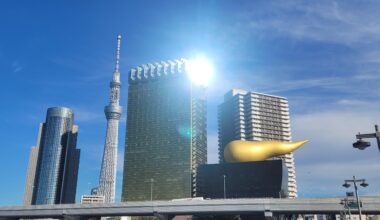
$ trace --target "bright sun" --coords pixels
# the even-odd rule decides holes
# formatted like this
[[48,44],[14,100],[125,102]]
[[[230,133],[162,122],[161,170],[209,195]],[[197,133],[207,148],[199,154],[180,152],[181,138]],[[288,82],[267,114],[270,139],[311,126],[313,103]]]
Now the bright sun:
[[200,57],[195,59],[189,60],[187,64],[186,65],[186,70],[189,77],[193,82],[200,85],[207,86],[211,78],[213,73],[213,69],[212,65],[207,59],[203,57]]

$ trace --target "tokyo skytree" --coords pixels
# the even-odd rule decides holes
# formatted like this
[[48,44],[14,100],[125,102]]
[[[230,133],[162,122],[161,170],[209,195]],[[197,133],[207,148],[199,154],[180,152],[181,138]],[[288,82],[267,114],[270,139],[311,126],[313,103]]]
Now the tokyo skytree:
[[115,68],[112,81],[110,83],[110,90],[109,105],[105,106],[104,110],[107,121],[106,139],[105,142],[101,168],[100,175],[99,184],[98,188],[97,195],[103,195],[105,198],[104,203],[111,203],[115,202],[116,173],[117,161],[118,134],[119,120],[121,115],[122,109],[119,104],[120,96],[120,89],[121,85],[120,80],[119,66],[120,56],[120,46],[121,36],[122,35],[118,34],[117,39],[116,62]]

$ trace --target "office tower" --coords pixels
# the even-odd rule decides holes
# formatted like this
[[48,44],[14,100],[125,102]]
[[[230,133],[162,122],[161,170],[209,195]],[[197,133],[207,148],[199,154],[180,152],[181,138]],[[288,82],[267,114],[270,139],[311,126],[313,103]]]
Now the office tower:
[[27,175],[26,180],[24,197],[23,202],[24,205],[31,205],[32,203],[34,185],[35,177],[36,173],[37,161],[41,136],[43,127],[43,123],[40,123],[37,141],[37,145],[32,147],[30,153],[29,157],[29,161],[27,171]]
[[[231,140],[248,140],[255,141],[266,140],[291,141],[291,134],[288,102],[287,98],[253,92],[249,92],[242,90],[234,89],[224,95],[224,102],[220,105],[218,110],[219,138],[219,162],[224,163],[224,148]],[[293,152],[280,157],[285,163],[288,169],[288,195],[291,199],[297,196],[296,179]]]
[[163,200],[196,196],[196,168],[207,161],[206,112],[206,105],[205,86],[197,83],[192,77],[191,72],[188,68],[189,61],[183,59],[150,64],[145,64],[131,70],[129,77],[127,123],[122,196],[122,201]]
[[46,122],[40,126],[37,144],[32,150],[29,163],[24,201],[24,205],[37,204],[50,204],[75,203],[75,198],[78,172],[79,164],[80,150],[76,148],[76,144],[78,128],[76,125],[73,125],[74,117],[72,110],[64,107],[54,107],[47,110]]
[[110,83],[110,88],[109,105],[106,106],[104,110],[107,121],[106,139],[105,142],[102,162],[100,174],[99,185],[97,195],[103,195],[105,198],[105,203],[111,203],[115,202],[116,175],[118,136],[119,120],[121,115],[122,109],[119,104],[120,94],[120,85],[121,87],[120,78],[119,68],[120,52],[120,42],[121,38],[120,33],[117,37],[116,63],[112,81]]
[[35,174],[36,169],[38,152],[39,148],[34,146],[33,146],[30,153],[29,157],[29,161],[28,165],[26,181],[25,190],[24,194],[23,205],[31,205],[32,203],[33,190],[34,186]]

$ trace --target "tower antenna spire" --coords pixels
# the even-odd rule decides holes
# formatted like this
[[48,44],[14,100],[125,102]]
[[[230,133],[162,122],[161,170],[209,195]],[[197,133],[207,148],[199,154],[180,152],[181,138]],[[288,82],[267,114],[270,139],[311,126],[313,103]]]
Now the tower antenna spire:
[[120,32],[117,36],[117,44],[116,57],[115,72],[119,72],[119,68],[120,56],[120,47],[121,39],[121,35]]

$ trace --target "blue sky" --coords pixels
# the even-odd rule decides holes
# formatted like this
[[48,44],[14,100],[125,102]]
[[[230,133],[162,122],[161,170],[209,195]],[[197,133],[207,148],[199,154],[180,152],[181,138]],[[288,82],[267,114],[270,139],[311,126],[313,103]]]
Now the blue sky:
[[124,113],[120,128],[117,199],[120,199],[125,131],[125,121],[127,97],[127,77],[129,69],[144,63],[184,57],[191,58],[199,54],[206,56],[214,63],[215,73],[208,90],[208,156],[210,164],[217,162],[217,105],[221,103],[224,93],[233,87],[288,97],[290,106],[293,140],[309,139],[310,143],[295,153],[298,190],[300,197],[319,197],[343,195],[346,191],[341,186],[343,180],[355,176],[368,179],[370,186],[359,191],[364,195],[380,195],[380,155],[375,145],[361,152],[350,147],[357,132],[372,132],[374,123],[379,123],[380,109],[380,16],[377,12],[380,5],[378,1],[216,1],[89,1],[14,1],[6,0],[0,2],[0,95],[2,106],[0,110],[0,132],[1,136],[0,153],[0,205],[21,204],[24,190],[26,171],[30,147],[36,143],[39,122],[45,121],[46,108],[53,106],[66,106],[74,109],[76,122],[79,126],[78,147],[82,150],[77,195],[89,193],[90,187],[97,185],[103,148],[106,123],[102,108],[107,104],[109,82],[113,72],[117,32],[122,34],[121,62],[122,98],[121,103],[124,107]]

